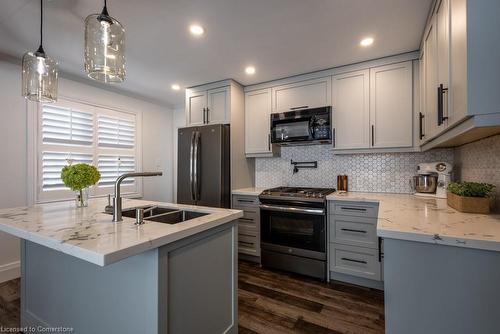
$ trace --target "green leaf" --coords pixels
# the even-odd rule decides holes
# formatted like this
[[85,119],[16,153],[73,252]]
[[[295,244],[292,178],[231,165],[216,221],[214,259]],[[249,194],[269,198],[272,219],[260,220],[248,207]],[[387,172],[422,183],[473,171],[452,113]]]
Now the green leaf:
[[81,164],[69,165],[63,167],[61,173],[61,178],[65,185],[74,191],[77,191],[91,186],[97,183],[101,177],[100,173],[96,167],[88,164],[80,163]]
[[483,183],[471,182],[467,182],[451,182],[448,187],[448,191],[459,196],[466,197],[488,197],[492,193],[495,188],[495,186],[491,184]]

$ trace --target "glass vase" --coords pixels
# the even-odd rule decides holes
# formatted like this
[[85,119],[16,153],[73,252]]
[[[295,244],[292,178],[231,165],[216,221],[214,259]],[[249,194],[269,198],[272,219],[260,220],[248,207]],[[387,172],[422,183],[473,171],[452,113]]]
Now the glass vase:
[[76,197],[75,198],[76,206],[80,208],[83,207],[88,207],[89,193],[89,188],[85,188],[75,192]]

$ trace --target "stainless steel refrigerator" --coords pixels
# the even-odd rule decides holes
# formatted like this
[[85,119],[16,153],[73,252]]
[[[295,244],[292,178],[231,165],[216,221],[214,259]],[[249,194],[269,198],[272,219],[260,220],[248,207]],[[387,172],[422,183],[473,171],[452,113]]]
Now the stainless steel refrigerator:
[[178,129],[178,165],[177,188],[177,202],[181,204],[188,204],[215,207],[219,207],[230,208],[230,202],[230,129],[229,125],[218,124],[205,126],[182,128]]

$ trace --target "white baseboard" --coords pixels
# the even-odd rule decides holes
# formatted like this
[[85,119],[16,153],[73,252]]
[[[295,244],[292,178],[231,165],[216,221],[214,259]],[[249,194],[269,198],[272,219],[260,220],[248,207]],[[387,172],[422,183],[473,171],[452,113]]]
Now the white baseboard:
[[20,277],[20,261],[17,261],[9,263],[1,265],[0,266],[0,283],[14,279]]

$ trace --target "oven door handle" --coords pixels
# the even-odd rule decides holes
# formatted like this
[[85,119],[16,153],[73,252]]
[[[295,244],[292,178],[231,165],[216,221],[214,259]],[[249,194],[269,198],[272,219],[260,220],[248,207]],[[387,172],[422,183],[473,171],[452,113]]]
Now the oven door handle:
[[260,209],[271,211],[285,212],[294,213],[300,213],[316,215],[324,215],[326,210],[322,209],[305,208],[293,207],[277,206],[273,205],[269,205],[261,204]]

